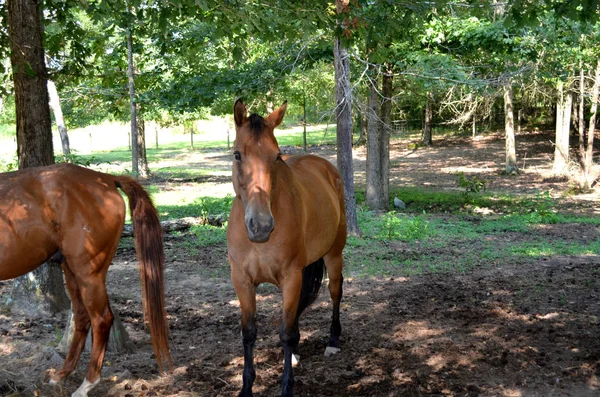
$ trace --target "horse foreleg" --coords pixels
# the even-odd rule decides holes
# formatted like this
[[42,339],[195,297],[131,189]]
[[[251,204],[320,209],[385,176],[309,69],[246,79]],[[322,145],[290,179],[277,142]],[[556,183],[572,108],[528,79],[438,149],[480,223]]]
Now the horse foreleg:
[[257,328],[255,322],[256,300],[256,287],[248,282],[244,279],[239,279],[234,276],[233,278],[234,287],[240,303],[241,312],[242,336],[244,351],[244,357],[243,386],[239,396],[244,397],[253,396],[252,388],[256,375],[253,356],[255,343],[257,335]]
[[282,286],[283,304],[283,320],[280,331],[280,339],[283,347],[284,355],[284,366],[282,380],[282,396],[286,397],[293,396],[294,377],[292,368],[293,364],[293,355],[297,350],[300,338],[300,334],[297,319],[297,310],[301,292],[302,282],[302,272],[299,271],[288,275]]
[[52,377],[49,384],[55,384],[64,379],[75,370],[77,364],[84,346],[90,325],[90,319],[87,311],[83,303],[81,295],[81,291],[74,275],[65,261],[62,265],[67,288],[71,301],[72,310],[74,318],[74,328],[73,337],[65,360],[62,369]]
[[343,292],[343,279],[342,272],[343,262],[341,252],[337,255],[329,255],[325,257],[325,261],[327,269],[329,281],[329,287],[330,295],[332,300],[333,308],[332,320],[330,330],[330,338],[324,354],[327,357],[335,354],[340,351],[340,337],[341,333],[340,312],[340,304]]

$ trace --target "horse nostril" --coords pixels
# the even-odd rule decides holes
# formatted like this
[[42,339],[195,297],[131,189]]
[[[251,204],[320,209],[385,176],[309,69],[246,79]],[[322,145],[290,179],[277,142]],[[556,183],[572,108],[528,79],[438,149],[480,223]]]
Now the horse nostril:
[[255,219],[252,217],[251,217],[248,222],[248,229],[253,233],[255,233],[257,230]]
[[266,241],[273,229],[274,225],[274,221],[273,217],[269,214],[259,214],[255,216],[249,216],[246,220],[246,225],[250,239],[253,241]]

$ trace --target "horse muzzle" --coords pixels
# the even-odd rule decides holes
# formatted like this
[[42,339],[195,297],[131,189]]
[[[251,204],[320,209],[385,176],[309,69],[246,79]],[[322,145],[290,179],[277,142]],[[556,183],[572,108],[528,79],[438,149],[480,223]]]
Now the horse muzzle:
[[267,241],[274,227],[274,219],[270,213],[262,214],[246,214],[245,221],[249,239],[253,242],[260,243]]

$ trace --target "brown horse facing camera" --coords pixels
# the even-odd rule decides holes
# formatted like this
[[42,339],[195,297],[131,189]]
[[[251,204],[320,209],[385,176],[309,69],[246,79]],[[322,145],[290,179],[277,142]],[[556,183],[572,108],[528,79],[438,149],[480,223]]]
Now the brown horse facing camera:
[[61,261],[75,321],[75,332],[63,366],[50,381],[53,385],[62,380],[75,370],[91,325],[93,336],[93,345],[87,374],[81,386],[73,393],[72,397],[85,397],[99,381],[105,351],[113,318],[109,305],[105,284],[107,271],[117,249],[125,219],[125,205],[117,187],[128,196],[134,229],[135,241],[140,267],[144,313],[149,323],[153,346],[160,369],[165,358],[171,363],[167,338],[168,332],[166,318],[163,275],[164,267],[163,239],[158,214],[147,193],[137,182],[127,176],[113,176],[69,164],[61,164],[0,174],[0,277],[0,281],[27,274],[51,258]]
[[310,155],[282,157],[273,131],[282,121],[287,107],[286,103],[265,118],[255,114],[247,116],[246,106],[239,99],[234,106],[236,137],[234,145],[232,179],[236,196],[232,207],[227,231],[228,249],[232,280],[240,303],[244,352],[243,387],[239,396],[251,396],[255,372],[253,361],[253,350],[257,334],[255,322],[256,300],[256,287],[263,282],[271,283],[282,289],[283,315],[280,336],[284,352],[284,367],[282,381],[282,396],[293,396],[293,383],[292,360],[296,359],[300,336],[298,322],[300,314],[317,296],[326,266],[329,279],[329,290],[334,305],[329,342],[325,352],[326,357],[339,351],[341,328],[339,317],[339,309],[342,292],[342,251],[346,242],[346,222],[342,181],[335,167],[326,160]]

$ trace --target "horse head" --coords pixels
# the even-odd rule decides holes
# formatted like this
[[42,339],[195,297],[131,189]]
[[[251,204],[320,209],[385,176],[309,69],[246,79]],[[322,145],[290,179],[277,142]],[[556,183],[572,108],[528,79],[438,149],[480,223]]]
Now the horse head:
[[233,184],[236,196],[240,198],[243,204],[245,213],[245,222],[249,239],[254,242],[263,242],[267,241],[275,225],[271,207],[273,196],[274,180],[278,167],[284,164],[277,141],[274,135],[274,130],[282,121],[287,108],[287,102],[264,118],[256,114],[247,115],[247,108],[239,98],[234,105],[234,118],[236,130],[236,137],[233,149]]

